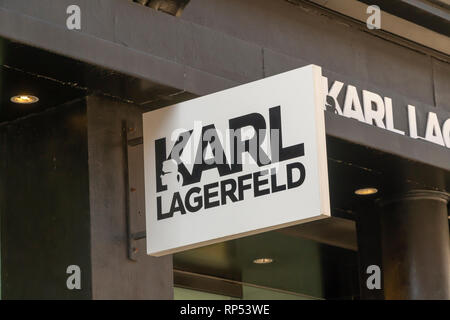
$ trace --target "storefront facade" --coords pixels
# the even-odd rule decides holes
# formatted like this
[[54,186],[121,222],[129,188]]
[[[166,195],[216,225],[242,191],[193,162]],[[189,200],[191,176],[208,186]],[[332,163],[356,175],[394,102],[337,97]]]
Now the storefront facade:
[[[366,299],[450,299],[450,253],[448,209],[450,182],[450,51],[448,6],[433,4],[434,11],[382,7],[381,30],[367,28],[367,3],[349,0],[340,6],[332,1],[259,1],[201,0],[181,1],[175,16],[164,4],[147,6],[128,0],[0,1],[0,96],[1,176],[0,185],[2,298],[120,299],[164,299],[214,296],[225,298]],[[327,93],[325,119],[327,142],[331,218],[160,257],[146,256],[142,151],[142,113],[312,64],[321,66]],[[81,288],[67,289],[67,268],[73,264],[81,270]],[[26,93],[39,97],[39,102],[26,108],[10,102],[10,97]],[[378,266],[382,276],[380,289],[366,284],[373,272],[370,266]],[[68,28],[75,11],[67,11],[72,4],[80,9],[80,30]],[[356,189],[373,188],[378,192],[365,196],[355,194]],[[301,204],[294,208],[280,206],[280,210],[301,210]],[[274,260],[267,264],[254,263],[263,258]]]

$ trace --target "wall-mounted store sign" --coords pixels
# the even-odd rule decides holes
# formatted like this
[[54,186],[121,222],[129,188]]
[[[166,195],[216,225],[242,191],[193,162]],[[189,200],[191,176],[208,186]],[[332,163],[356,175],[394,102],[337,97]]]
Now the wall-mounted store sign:
[[308,66],[302,68],[147,113],[143,114],[147,248],[148,254],[158,256],[326,217],[330,216],[323,103],[324,94],[320,67]]
[[[349,118],[390,131],[394,133],[411,137],[411,138],[423,140],[439,145],[443,147],[450,148],[450,118],[446,117],[439,117],[437,112],[430,111],[423,115],[423,110],[412,105],[400,106],[395,104],[391,98],[387,97],[383,97],[376,93],[363,89],[360,95],[358,89],[352,85],[346,85],[340,81],[334,81],[330,86],[328,79],[324,76],[324,90],[326,93],[326,101],[325,108],[330,111],[342,116]],[[397,123],[394,113],[394,106],[399,111],[405,115],[396,119],[407,117],[406,125]],[[401,129],[399,125],[403,126]]]

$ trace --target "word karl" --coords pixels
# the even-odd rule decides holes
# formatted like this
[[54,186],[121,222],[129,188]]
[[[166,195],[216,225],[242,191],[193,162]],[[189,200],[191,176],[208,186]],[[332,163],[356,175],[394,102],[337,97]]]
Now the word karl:
[[[259,113],[252,113],[229,120],[228,124],[231,132],[229,149],[230,159],[227,159],[214,125],[203,126],[195,157],[195,161],[191,173],[179,157],[192,135],[192,130],[183,132],[179,135],[168,157],[166,150],[166,138],[155,140],[156,187],[158,195],[156,199],[157,213],[157,220],[172,218],[175,212],[185,214],[189,212],[193,213],[203,209],[207,209],[246,199],[245,191],[254,190],[251,196],[258,197],[298,187],[305,181],[306,170],[303,164],[297,161],[286,163],[287,160],[305,156],[304,142],[283,148],[281,117],[281,107],[277,106],[269,109],[269,120],[270,132],[267,128],[264,116]],[[186,190],[184,187],[201,182],[203,173],[208,170],[216,169],[220,177],[228,176],[243,172],[242,157],[247,152],[259,167],[271,164],[278,164],[278,170],[270,169],[265,169],[218,181],[209,182],[202,187],[194,186]],[[263,147],[267,130],[269,133],[271,159]],[[255,133],[252,137],[244,137],[241,132],[245,128],[252,127]],[[206,159],[207,149],[211,151],[213,157],[222,160],[218,161]],[[284,167],[284,174],[283,178],[278,177],[282,170]],[[281,179],[286,182],[280,184]]]

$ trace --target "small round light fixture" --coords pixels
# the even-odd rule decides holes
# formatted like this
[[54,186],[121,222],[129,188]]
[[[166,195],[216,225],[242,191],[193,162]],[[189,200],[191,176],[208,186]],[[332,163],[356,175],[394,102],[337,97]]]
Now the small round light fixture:
[[378,189],[370,187],[368,188],[363,188],[355,190],[355,194],[357,195],[364,196],[376,194],[378,191]]
[[269,264],[273,262],[273,259],[269,258],[258,258],[254,260],[253,259],[253,263],[258,264]]
[[11,102],[19,104],[31,104],[35,103],[39,101],[39,98],[35,96],[29,95],[16,95],[18,96],[14,96],[11,98]]

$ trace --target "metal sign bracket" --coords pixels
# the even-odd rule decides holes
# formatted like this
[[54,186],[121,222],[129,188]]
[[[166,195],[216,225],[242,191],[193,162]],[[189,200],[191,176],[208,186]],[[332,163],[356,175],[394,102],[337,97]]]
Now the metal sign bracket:
[[124,155],[124,174],[126,206],[125,209],[127,229],[127,252],[129,260],[138,261],[138,257],[146,253],[146,242],[141,240],[146,239],[145,222],[145,197],[143,149],[143,138],[138,136],[135,128],[126,121],[122,121],[122,140]]

